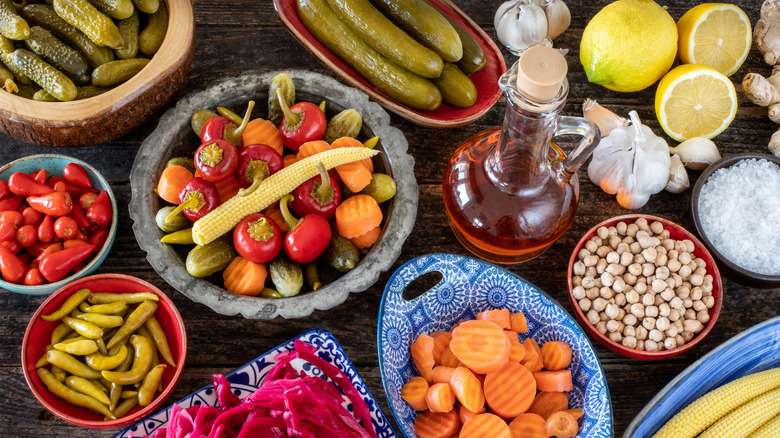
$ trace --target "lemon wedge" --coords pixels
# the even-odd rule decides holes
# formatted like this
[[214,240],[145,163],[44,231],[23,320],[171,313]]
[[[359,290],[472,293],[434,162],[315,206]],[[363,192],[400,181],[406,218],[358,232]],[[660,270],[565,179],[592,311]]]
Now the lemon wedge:
[[656,91],[655,102],[656,115],[663,130],[673,139],[679,141],[695,137],[712,138],[725,130],[735,117],[738,105],[735,88],[730,79],[713,68],[697,64],[684,64],[673,69],[662,78]]
[[678,33],[678,55],[683,63],[691,63],[707,65],[729,77],[738,70],[745,60],[750,50],[752,42],[752,29],[750,21],[742,9],[732,4],[708,3],[696,6],[685,13],[677,23]]

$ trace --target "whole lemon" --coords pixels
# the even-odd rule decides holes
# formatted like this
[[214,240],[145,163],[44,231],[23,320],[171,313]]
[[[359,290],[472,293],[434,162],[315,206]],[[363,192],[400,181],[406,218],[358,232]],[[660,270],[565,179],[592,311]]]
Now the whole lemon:
[[618,0],[606,6],[594,16],[585,28],[580,47],[580,60],[583,65],[589,81],[619,92],[633,92],[647,88],[663,77],[673,64],[676,55],[678,37],[676,23],[666,10],[651,0]]

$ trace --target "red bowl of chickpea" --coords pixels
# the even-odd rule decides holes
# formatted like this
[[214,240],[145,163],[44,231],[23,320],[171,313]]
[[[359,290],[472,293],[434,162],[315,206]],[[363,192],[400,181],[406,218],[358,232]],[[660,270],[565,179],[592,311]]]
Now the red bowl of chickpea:
[[716,322],[722,307],[722,280],[715,261],[706,248],[693,234],[674,222],[655,216],[633,214],[615,217],[599,223],[588,231],[577,244],[570,258],[567,274],[569,298],[574,314],[587,333],[608,349],[628,357],[653,360],[671,357],[690,350],[708,334]]

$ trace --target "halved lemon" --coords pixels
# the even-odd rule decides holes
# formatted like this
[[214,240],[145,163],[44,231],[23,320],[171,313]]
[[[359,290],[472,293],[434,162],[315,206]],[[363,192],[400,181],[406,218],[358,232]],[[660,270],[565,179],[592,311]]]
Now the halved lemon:
[[684,64],[670,71],[660,80],[655,97],[655,109],[660,125],[669,136],[678,141],[696,137],[712,138],[727,128],[734,118],[738,107],[736,92],[731,80],[713,68],[697,64]]
[[743,10],[733,4],[707,3],[696,6],[685,13],[677,23],[678,33],[678,55],[683,63],[693,63],[707,65],[728,76],[736,72],[744,62],[750,50],[752,42],[752,29],[750,21]]

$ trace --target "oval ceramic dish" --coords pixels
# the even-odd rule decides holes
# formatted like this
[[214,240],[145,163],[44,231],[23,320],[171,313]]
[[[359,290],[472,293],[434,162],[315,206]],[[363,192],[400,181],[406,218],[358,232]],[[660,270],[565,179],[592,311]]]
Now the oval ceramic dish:
[[623,435],[624,438],[649,438],[679,411],[698,398],[710,391],[740,377],[774,367],[780,366],[780,349],[777,341],[780,337],[780,317],[776,317],[756,325],[733,337],[690,365],[655,395],[631,422]]
[[418,203],[418,187],[413,173],[414,159],[407,153],[408,143],[401,131],[390,126],[390,116],[377,104],[369,101],[365,94],[339,83],[333,78],[316,73],[297,70],[287,70],[295,85],[297,100],[318,103],[325,99],[330,112],[354,107],[363,117],[363,136],[379,136],[381,153],[375,159],[376,171],[390,174],[396,181],[397,189],[395,197],[383,205],[384,217],[381,237],[354,269],[318,290],[283,299],[239,296],[223,289],[221,273],[213,275],[212,281],[193,277],[187,271],[184,263],[189,247],[184,250],[181,245],[169,245],[159,242],[163,234],[155,225],[155,213],[165,204],[153,192],[160,174],[169,158],[180,156],[193,156],[197,139],[190,126],[191,115],[199,109],[220,106],[245,107],[247,101],[253,99],[259,103],[254,117],[264,116],[268,85],[277,72],[247,72],[237,77],[229,77],[215,81],[206,90],[190,94],[162,116],[156,129],[141,145],[131,171],[132,198],[129,209],[135,235],[141,248],[147,252],[147,258],[156,271],[172,286],[194,301],[204,304],[221,314],[233,315],[239,313],[248,318],[269,319],[280,315],[286,318],[304,317],[317,309],[328,309],[344,302],[349,293],[363,291],[377,280],[381,272],[388,269],[400,254],[403,242],[412,230]]
[[752,287],[765,288],[774,288],[780,286],[780,275],[771,275],[752,272],[737,265],[724,256],[712,243],[704,232],[698,206],[702,188],[710,176],[719,169],[727,168],[743,160],[750,159],[765,159],[780,166],[780,158],[768,154],[750,153],[726,157],[711,165],[701,174],[693,188],[691,198],[691,212],[696,232],[706,246],[719,263],[728,277],[738,282]]
[[[417,413],[401,398],[401,387],[417,373],[409,354],[410,346],[421,333],[431,333],[438,330],[450,330],[459,319],[474,319],[477,313],[488,309],[507,308],[514,312],[521,311],[525,314],[529,329],[525,336],[534,338],[539,344],[547,341],[562,340],[572,346],[573,354],[571,367],[574,389],[569,394],[570,407],[583,408],[584,416],[580,421],[580,438],[610,437],[613,433],[612,405],[604,372],[589,340],[571,316],[552,298],[529,282],[499,267],[477,259],[449,254],[432,254],[412,259],[399,268],[391,277],[386,285],[380,308],[377,338],[380,369],[384,390],[390,406],[399,426],[408,438],[418,438],[412,428]],[[438,284],[418,297],[408,301],[401,296],[411,282],[427,273],[440,272],[443,278]]]
[[18,171],[29,173],[41,169],[45,169],[51,175],[61,176],[66,164],[75,163],[84,168],[91,180],[93,187],[99,190],[106,190],[111,201],[113,214],[106,243],[80,271],[54,283],[48,283],[36,286],[28,286],[5,282],[0,276],[0,287],[18,293],[32,295],[39,295],[50,294],[78,278],[88,275],[95,271],[106,258],[116,237],[118,225],[118,211],[115,196],[108,182],[97,170],[87,163],[78,159],[59,154],[38,154],[20,158],[0,167],[0,179],[7,181],[12,174]]
[[501,51],[486,33],[462,11],[449,0],[430,0],[432,4],[459,24],[481,45],[487,59],[486,67],[469,76],[477,90],[477,102],[469,108],[458,108],[443,103],[440,107],[433,111],[424,111],[411,108],[392,99],[380,91],[354,69],[319,42],[306,28],[301,21],[296,10],[296,0],[274,0],[275,9],[282,22],[297,40],[322,63],[350,85],[359,89],[391,111],[421,126],[437,128],[448,128],[467,124],[479,119],[494,106],[502,94],[498,84],[499,79],[506,70],[506,65]]

